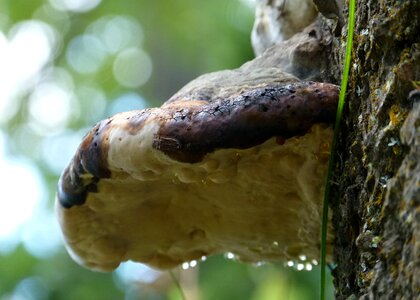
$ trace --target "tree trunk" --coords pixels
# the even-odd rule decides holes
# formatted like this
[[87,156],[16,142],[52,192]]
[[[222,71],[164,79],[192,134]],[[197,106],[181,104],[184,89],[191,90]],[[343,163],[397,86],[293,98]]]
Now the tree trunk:
[[[336,238],[334,255],[337,266],[333,273],[335,278],[336,294],[338,299],[414,299],[420,296],[420,93],[418,82],[420,78],[420,45],[419,41],[420,25],[420,1],[378,1],[364,0],[357,3],[353,52],[345,113],[341,131],[331,204]],[[340,70],[344,59],[344,36],[333,45],[332,57],[337,57],[336,63]],[[340,77],[337,73],[335,77],[339,82]]]
[[[353,51],[346,103],[338,145],[331,201],[332,216],[335,234],[334,259],[336,266],[333,271],[337,299],[420,299],[420,100],[420,13],[420,1],[357,0]],[[258,54],[267,47],[287,37],[285,27],[290,28],[296,25],[292,3],[284,0],[260,0],[257,5],[257,18],[253,34],[254,48]],[[318,10],[328,17],[335,17],[339,33],[332,37],[329,65],[327,69],[322,71],[322,79],[330,78],[336,84],[340,83],[344,60],[347,29],[347,5],[338,1],[313,1],[318,4]],[[309,7],[307,0],[299,0],[301,7]],[[324,19],[325,24],[332,22]]]

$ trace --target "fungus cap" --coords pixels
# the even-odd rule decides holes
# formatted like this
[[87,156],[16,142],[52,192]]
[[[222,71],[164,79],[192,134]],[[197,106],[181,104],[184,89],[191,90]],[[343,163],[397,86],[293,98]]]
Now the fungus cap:
[[245,76],[234,71],[224,71],[207,75],[188,85],[160,107],[121,113],[100,122],[85,136],[69,165],[62,174],[58,186],[56,209],[67,247],[72,256],[78,263],[95,270],[111,271],[124,261],[131,260],[144,263],[156,268],[165,269],[212,254],[231,252],[244,261],[254,262],[263,261],[294,260],[304,253],[308,259],[318,259],[319,255],[322,198],[339,88],[332,84],[303,81],[277,70],[266,69],[260,73],[256,71]]

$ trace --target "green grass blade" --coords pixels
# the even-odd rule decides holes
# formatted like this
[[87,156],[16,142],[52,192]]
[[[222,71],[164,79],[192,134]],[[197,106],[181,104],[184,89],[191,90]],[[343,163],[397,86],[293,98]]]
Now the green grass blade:
[[321,268],[321,287],[320,299],[325,300],[326,257],[328,220],[328,214],[331,185],[332,173],[335,162],[335,155],[337,142],[341,124],[342,114],[345,102],[345,98],[348,81],[350,66],[352,49],[354,28],[355,0],[350,0],[349,7],[348,30],[346,45],[346,52],[344,68],[342,76],[341,86],[336,116],[336,120],[328,167],[326,185],[323,204],[322,228],[321,239],[321,260],[320,264]]
[[185,294],[181,285],[179,281],[176,277],[174,273],[173,274],[173,270],[168,270],[169,274],[179,293],[182,300],[187,300]]

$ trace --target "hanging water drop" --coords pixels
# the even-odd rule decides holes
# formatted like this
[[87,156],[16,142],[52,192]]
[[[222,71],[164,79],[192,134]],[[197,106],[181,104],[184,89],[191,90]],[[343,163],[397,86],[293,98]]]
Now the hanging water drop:
[[236,259],[235,258],[235,254],[231,253],[232,252],[228,252],[225,254],[225,258],[229,259],[230,260]]
[[306,261],[307,258],[306,255],[299,255],[299,259],[302,261]]
[[184,262],[181,266],[183,270],[185,270],[189,269],[189,263],[188,262]]
[[197,261],[195,260],[193,260],[189,263],[189,267],[192,268],[196,267],[197,265]]

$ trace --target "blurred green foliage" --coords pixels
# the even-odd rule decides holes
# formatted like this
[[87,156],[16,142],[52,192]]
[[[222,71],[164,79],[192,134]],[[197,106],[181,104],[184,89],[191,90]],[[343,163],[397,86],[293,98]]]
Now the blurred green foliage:
[[[29,79],[13,82],[17,90],[1,99],[0,132],[4,138],[7,158],[19,159],[35,167],[41,175],[44,186],[46,208],[51,215],[56,184],[60,172],[67,163],[83,133],[96,122],[117,111],[159,105],[190,80],[203,73],[237,67],[254,56],[249,41],[253,18],[253,7],[244,1],[230,0],[199,1],[195,0],[152,1],[140,0],[102,1],[95,7],[79,12],[61,7],[66,3],[89,3],[89,1],[53,0],[0,0],[0,33],[10,46],[21,25],[35,26],[28,20],[36,20],[46,32],[52,32],[49,57]],[[15,246],[0,252],[0,300],[33,299],[181,299],[172,282],[148,284],[124,280],[116,274],[102,274],[85,270],[72,261],[62,245],[47,255],[35,255],[27,244],[20,242]],[[209,258],[199,265],[195,298],[205,300],[228,300],[315,299],[318,293],[318,270],[310,272],[299,272],[270,264],[257,267],[234,262],[220,256]],[[132,81],[124,85],[118,78],[116,63],[123,53],[137,55],[140,70],[150,60],[151,72],[144,82]],[[62,95],[64,104],[55,108],[54,102],[42,102],[48,95],[46,90],[55,95]],[[14,68],[25,68],[17,63],[22,60],[17,56],[17,62],[2,70],[5,79]],[[131,31],[128,40],[115,26],[116,23]],[[50,238],[48,231],[43,231],[35,242],[42,243]],[[51,115],[63,115],[54,122],[45,119],[45,111]],[[32,49],[37,49],[38,44],[28,44],[26,55],[31,56]],[[0,194],[0,201],[14,201],[13,196]],[[7,54],[0,42],[0,56]],[[110,22],[118,17],[123,23]],[[25,235],[17,230],[18,238]],[[6,90],[12,87],[3,85],[2,89]],[[26,199],[14,199],[25,203]],[[135,72],[134,77],[143,75]]]

